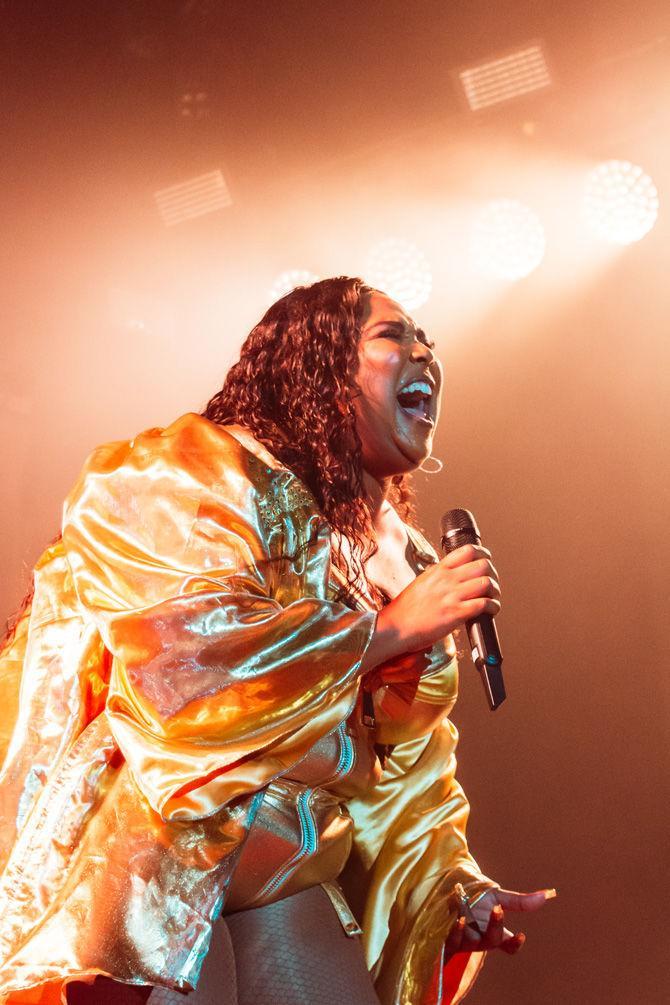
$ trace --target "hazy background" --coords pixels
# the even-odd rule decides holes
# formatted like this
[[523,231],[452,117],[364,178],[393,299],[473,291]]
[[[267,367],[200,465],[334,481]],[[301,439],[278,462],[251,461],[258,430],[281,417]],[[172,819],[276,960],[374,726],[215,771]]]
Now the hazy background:
[[[466,666],[455,717],[461,733],[460,775],[473,806],[469,841],[484,870],[509,888],[558,887],[559,899],[525,924],[529,942],[517,959],[492,954],[471,998],[473,1005],[659,1003],[670,1001],[667,864],[669,811],[668,502],[670,187],[670,8],[663,2],[367,3],[106,2],[49,4],[3,3],[3,272],[0,390],[2,444],[0,613],[10,616],[26,589],[33,560],[58,530],[61,503],[90,448],[200,408],[218,386],[243,337],[264,310],[275,274],[293,266],[324,275],[365,273],[367,249],[380,237],[404,237],[423,247],[434,272],[434,295],[414,316],[436,340],[446,371],[445,409],[435,451],[446,463],[441,475],[417,477],[423,525],[435,541],[441,512],[456,505],[473,509],[502,574],[506,605],[499,619],[510,700],[491,716],[475,672]],[[577,204],[584,175],[596,162],[614,157],[635,161],[653,176],[661,199],[659,223],[639,244],[615,250],[586,237]],[[541,268],[517,284],[496,283],[476,276],[466,256],[472,214],[482,201],[502,196],[524,199],[544,220],[549,248]],[[536,97],[476,116],[459,104],[452,71],[539,37],[549,53],[555,85]],[[209,216],[167,230],[153,202],[153,191],[220,167],[234,204]],[[202,118],[183,116],[183,94],[206,92]]]

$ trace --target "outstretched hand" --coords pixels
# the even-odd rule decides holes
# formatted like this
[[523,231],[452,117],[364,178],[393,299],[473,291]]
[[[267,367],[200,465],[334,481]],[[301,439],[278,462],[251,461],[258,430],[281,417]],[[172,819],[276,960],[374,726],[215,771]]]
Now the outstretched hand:
[[445,950],[448,956],[461,952],[468,952],[500,949],[510,954],[518,952],[525,942],[525,936],[523,932],[514,933],[505,927],[505,911],[516,911],[525,912],[538,910],[550,899],[556,896],[556,890],[545,890],[529,893],[522,893],[498,889],[489,891],[471,906],[464,902],[459,904],[459,917],[445,943]]

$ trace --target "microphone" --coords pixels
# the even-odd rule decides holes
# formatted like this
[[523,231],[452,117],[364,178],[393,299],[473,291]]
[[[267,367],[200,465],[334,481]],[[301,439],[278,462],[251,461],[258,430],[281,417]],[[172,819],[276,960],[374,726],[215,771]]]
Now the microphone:
[[[492,616],[485,613],[466,623],[466,627],[472,652],[472,658],[482,680],[488,704],[492,712],[507,698],[502,674],[502,656],[497,632]],[[444,514],[441,523],[441,546],[445,555],[466,544],[481,544],[480,533],[472,513],[463,509],[453,509]]]

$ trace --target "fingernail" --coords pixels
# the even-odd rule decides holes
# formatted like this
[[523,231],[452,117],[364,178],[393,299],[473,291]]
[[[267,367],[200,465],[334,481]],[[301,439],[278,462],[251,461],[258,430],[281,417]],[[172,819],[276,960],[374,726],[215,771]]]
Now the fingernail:
[[495,905],[492,910],[492,913],[497,921],[503,918],[503,908],[499,905]]
[[557,891],[554,887],[550,889],[546,889],[543,891],[545,895],[545,900],[553,899],[557,897]]

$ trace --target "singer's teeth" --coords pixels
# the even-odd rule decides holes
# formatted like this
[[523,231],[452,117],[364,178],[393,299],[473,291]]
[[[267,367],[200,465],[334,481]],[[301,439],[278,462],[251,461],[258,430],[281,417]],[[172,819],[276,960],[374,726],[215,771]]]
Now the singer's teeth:
[[414,380],[400,390],[399,395],[421,394],[429,399],[432,395],[432,389],[429,383],[424,380]]
[[427,418],[429,410],[432,393],[432,389],[427,381],[415,380],[402,389],[397,396],[398,403],[403,410],[414,417]]

